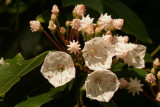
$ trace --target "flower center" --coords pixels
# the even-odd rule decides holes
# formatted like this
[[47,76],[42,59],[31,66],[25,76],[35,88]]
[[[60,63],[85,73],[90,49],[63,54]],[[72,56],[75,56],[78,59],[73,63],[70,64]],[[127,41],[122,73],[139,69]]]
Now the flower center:
[[92,49],[88,52],[92,55],[95,56],[96,52],[96,50]]
[[98,82],[100,84],[102,81],[102,77],[100,76],[96,76],[98,77],[95,77],[94,81],[97,85]]
[[63,71],[65,68],[63,64],[58,64],[57,68],[59,72],[60,71]]

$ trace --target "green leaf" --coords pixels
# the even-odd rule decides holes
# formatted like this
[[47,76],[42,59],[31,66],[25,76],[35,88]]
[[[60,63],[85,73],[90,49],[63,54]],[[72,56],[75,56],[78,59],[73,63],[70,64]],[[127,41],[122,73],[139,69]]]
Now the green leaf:
[[86,6],[98,11],[99,13],[103,13],[103,5],[101,1],[102,0],[62,0],[62,3],[63,7],[72,6],[70,5],[84,4]]
[[115,101],[111,100],[110,101],[106,103],[107,102],[104,102],[100,103],[102,107],[117,107],[117,105],[113,102]]
[[146,53],[144,58],[145,62],[148,62],[153,63],[154,60],[152,58],[149,53]]
[[118,0],[102,0],[102,1],[104,5],[104,11],[110,14],[115,18],[120,18],[124,19],[124,25],[122,29],[125,33],[130,34],[136,37],[140,40],[147,43],[152,43],[152,41],[150,37],[149,37],[146,29],[145,26],[139,17],[129,8],[120,1]]
[[0,96],[4,95],[14,84],[20,80],[20,77],[26,74],[41,64],[44,60],[44,59],[48,52],[45,52],[41,54],[40,55],[33,58],[29,60],[24,60],[21,54],[19,54],[15,57],[12,59],[5,60],[5,64],[1,64],[0,67]]
[[50,17],[51,17],[51,13],[48,11],[46,11],[42,13],[35,18],[42,23],[49,23]]
[[[63,85],[63,86],[56,88],[51,88],[49,91],[45,92],[42,93],[35,96],[29,97],[28,96],[27,100],[24,101],[15,106],[16,107],[39,107],[49,101],[53,99],[63,91],[64,91],[67,85]],[[45,87],[41,87],[42,89]],[[40,88],[39,90],[41,90]]]

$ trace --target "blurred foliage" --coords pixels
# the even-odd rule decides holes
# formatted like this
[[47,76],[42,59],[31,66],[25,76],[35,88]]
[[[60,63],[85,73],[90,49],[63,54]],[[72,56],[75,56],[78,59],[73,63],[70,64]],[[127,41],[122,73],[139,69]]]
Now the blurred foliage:
[[[158,23],[160,18],[158,14],[158,10],[160,10],[159,1],[157,0],[148,1],[144,0],[0,0],[0,56],[6,58],[4,59],[13,58],[6,61],[10,61],[13,65],[18,63],[14,62],[14,58],[18,53],[22,54],[21,58],[24,63],[23,66],[27,66],[24,64],[28,64],[33,67],[31,67],[17,77],[15,76],[18,71],[22,71],[25,67],[20,68],[16,70],[11,69],[13,74],[12,77],[17,78],[17,81],[12,81],[13,83],[2,92],[1,89],[6,85],[0,84],[0,107],[24,107],[24,105],[28,107],[38,107],[40,106],[45,107],[49,107],[53,106],[58,107],[70,107],[74,105],[75,97],[75,91],[74,91],[76,83],[72,81],[66,85],[61,87],[57,89],[53,88],[41,75],[39,72],[40,71],[38,66],[42,63],[45,55],[45,51],[56,49],[56,48],[52,46],[49,40],[43,34],[38,32],[32,33],[29,27],[29,21],[31,20],[40,19],[43,26],[47,27],[48,21],[50,17],[50,11],[53,4],[57,4],[60,8],[60,21],[63,26],[66,19],[70,19],[71,21],[72,16],[71,12],[75,4],[80,3],[86,5],[87,9],[86,13],[97,19],[101,13],[107,12],[115,18],[124,18],[125,22],[124,27],[120,33],[125,35],[129,35],[132,41],[139,43],[145,43],[148,49],[145,59],[146,63],[151,63],[154,59],[150,57],[150,53],[159,45],[159,37],[160,33],[159,30],[160,28]],[[100,107],[101,104],[103,107],[113,106],[112,105],[120,107],[126,107],[142,106],[146,105],[156,107],[157,105],[153,102],[147,99],[142,95],[133,97],[131,94],[127,94],[126,90],[120,90],[116,92],[117,96],[114,96],[113,101],[109,102],[108,104],[104,103],[100,104],[96,101],[92,101],[84,97],[84,102],[87,107]],[[112,70],[118,75],[125,76],[131,75],[133,77],[139,75],[138,78],[144,82],[143,79],[146,74],[145,70],[134,69],[132,68],[127,69],[125,64],[120,63],[115,65],[114,65]],[[4,79],[2,74],[9,73],[10,70],[0,68],[0,82],[4,80],[7,82],[12,79],[9,76]],[[154,57],[160,57],[158,52]],[[32,63],[33,60],[37,60],[37,63]],[[36,59],[37,55],[41,55]],[[148,44],[152,41],[152,44]],[[58,98],[57,95],[61,95]],[[68,92],[66,95],[65,91]]]

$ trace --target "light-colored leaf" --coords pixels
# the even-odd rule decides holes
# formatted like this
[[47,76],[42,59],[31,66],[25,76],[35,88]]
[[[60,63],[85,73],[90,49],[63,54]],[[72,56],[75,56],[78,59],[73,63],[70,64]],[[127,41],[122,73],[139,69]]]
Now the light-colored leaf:
[[26,74],[41,64],[43,61],[48,52],[45,52],[41,54],[40,55],[33,58],[29,60],[24,60],[21,54],[19,54],[15,57],[12,59],[5,60],[5,64],[1,64],[0,67],[0,96],[4,95],[14,84],[20,80],[20,77]]

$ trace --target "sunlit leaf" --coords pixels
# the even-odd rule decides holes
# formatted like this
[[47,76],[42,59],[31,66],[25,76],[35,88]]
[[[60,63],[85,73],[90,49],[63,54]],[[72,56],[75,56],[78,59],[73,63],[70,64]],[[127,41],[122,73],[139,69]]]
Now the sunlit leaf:
[[43,61],[48,52],[45,52],[43,53],[38,56],[36,56],[36,57],[29,60],[24,60],[21,54],[18,54],[17,56],[12,59],[5,60],[5,64],[1,64],[0,67],[0,96],[5,94],[14,84],[20,80],[20,77],[26,74],[41,64]]

